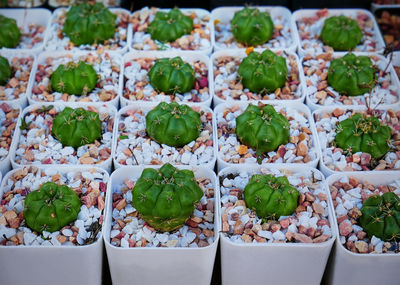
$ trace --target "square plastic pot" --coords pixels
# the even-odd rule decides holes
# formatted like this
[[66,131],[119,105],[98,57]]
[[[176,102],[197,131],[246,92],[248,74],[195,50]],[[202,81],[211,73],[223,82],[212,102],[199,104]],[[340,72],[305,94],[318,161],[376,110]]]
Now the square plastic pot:
[[[253,284],[303,284],[305,285],[320,284],[335,237],[334,229],[331,225],[332,237],[326,241],[321,243],[234,243],[222,233],[220,234],[221,248],[221,265],[222,285],[235,284],[247,284],[250,279]],[[241,166],[232,167],[226,168],[219,172],[218,179],[225,175],[233,173],[238,174],[243,171],[254,173],[259,173],[261,168],[284,170],[288,170],[294,173],[299,173],[312,171],[321,177],[325,192],[328,192],[325,180],[322,174],[316,169],[306,166],[295,165],[273,166],[268,165],[258,166]],[[327,207],[329,212],[328,216],[330,224],[334,223],[331,205]],[[220,215],[222,214],[221,209],[219,209]],[[281,271],[286,268],[287,272]]]
[[[388,253],[383,254],[373,253],[359,254],[361,253],[354,253],[345,248],[340,242],[340,237],[336,215],[333,216],[333,227],[335,228],[336,240],[331,259],[327,267],[327,272],[324,278],[327,284],[335,285],[352,284],[377,285],[375,284],[395,285],[399,284],[399,280],[397,274],[395,274],[400,266],[400,255]],[[327,179],[327,183],[329,186],[344,177],[354,177],[362,181],[367,181],[375,185],[384,183],[387,184],[400,179],[400,171],[389,171],[381,172],[371,171],[369,172],[351,172],[330,175]],[[333,209],[332,199],[329,190],[328,193],[330,206]]]
[[107,211],[110,211],[105,218],[104,225],[104,238],[109,265],[113,284],[117,285],[146,284],[150,285],[164,282],[173,283],[177,285],[198,284],[210,284],[212,275],[214,261],[219,239],[218,233],[219,229],[219,223],[217,210],[219,202],[218,181],[215,174],[211,169],[204,167],[195,167],[191,168],[179,166],[176,168],[183,169],[189,169],[193,171],[196,177],[205,177],[210,179],[215,188],[214,195],[214,231],[215,235],[213,243],[207,247],[197,248],[141,247],[127,248],[115,247],[110,242],[110,234],[112,219],[112,194],[115,187],[126,179],[138,179],[144,168],[158,168],[161,166],[128,166],[120,168],[113,172],[107,191],[106,204]]

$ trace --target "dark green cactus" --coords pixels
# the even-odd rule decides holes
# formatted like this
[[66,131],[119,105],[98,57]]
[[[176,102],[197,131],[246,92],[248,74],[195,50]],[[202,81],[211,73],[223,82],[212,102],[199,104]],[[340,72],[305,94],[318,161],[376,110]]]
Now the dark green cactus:
[[370,58],[366,56],[359,56],[349,53],[342,57],[332,60],[329,67],[327,79],[329,84],[342,95],[353,96],[358,96],[370,91],[376,84],[375,70]]
[[289,123],[286,117],[279,113],[277,113],[272,105],[262,105],[256,106],[250,104],[242,114],[236,118],[236,133],[240,141],[256,150],[257,157],[267,152],[276,150],[281,145],[289,142]]
[[67,13],[63,31],[70,39],[72,43],[76,45],[100,43],[100,44],[109,39],[114,37],[116,25],[116,15],[112,13],[101,3],[89,4],[87,2],[71,7]]
[[373,236],[377,237],[384,241],[398,241],[400,238],[400,199],[394,192],[387,192],[382,195],[373,195],[364,201],[361,210],[362,215],[359,220],[361,226],[371,239]]
[[82,61],[78,62],[80,63],[70,62],[64,65],[59,65],[57,69],[53,73],[51,76],[51,86],[53,91],[70,94],[71,95],[85,95],[92,91],[97,84],[98,78],[95,69],[90,65]]
[[146,115],[146,131],[150,137],[159,143],[168,145],[169,146],[183,146],[196,139],[199,137],[202,126],[200,114],[187,105],[181,105],[175,102],[169,103],[162,102],[158,105]]
[[247,57],[243,59],[239,67],[238,74],[244,87],[255,93],[270,93],[283,86],[287,80],[288,71],[285,58],[277,55],[273,52],[269,50],[265,50],[263,53],[251,52]]
[[232,32],[234,37],[237,42],[250,46],[256,46],[264,43],[271,39],[274,31],[274,25],[272,20],[268,12],[262,12],[256,8],[252,8],[246,7],[241,10],[236,12],[235,12],[234,16],[231,21]]
[[257,216],[260,217],[270,219],[279,219],[280,216],[287,216],[293,214],[298,205],[299,192],[296,188],[290,185],[286,177],[275,177],[269,174],[263,175],[256,174],[251,177],[249,182],[244,189],[244,196],[247,207],[256,211]]
[[343,15],[338,16],[333,16],[325,20],[325,21],[320,37],[324,44],[330,46],[337,51],[348,51],[354,49],[360,42],[362,38],[362,31],[358,24],[356,20],[350,18]]
[[150,34],[153,40],[157,40],[161,42],[172,42],[184,35],[190,33],[193,29],[193,21],[190,16],[186,16],[177,8],[173,8],[168,13],[159,11],[156,14],[154,19],[149,25],[146,32]]
[[195,80],[195,71],[189,64],[184,62],[180,57],[176,57],[172,58],[165,58],[157,59],[155,63],[149,71],[148,74],[150,83],[157,92],[163,92],[167,94],[173,94],[177,93],[182,94],[191,90],[193,87]]
[[133,205],[145,221],[157,230],[164,232],[169,232],[180,228],[192,214],[195,208],[204,194],[197,183],[193,172],[189,170],[179,170],[169,164],[165,164],[158,170],[151,168],[145,168],[132,191],[133,197]]
[[75,148],[88,144],[93,143],[97,139],[101,138],[101,123],[99,116],[96,112],[88,111],[82,108],[73,109],[69,107],[65,107],[53,120],[52,132],[57,139],[65,146],[71,146]]
[[15,19],[9,18],[2,15],[0,15],[0,48],[14,48],[18,45],[20,41],[21,33],[17,25],[17,23]]
[[8,81],[11,76],[12,72],[12,71],[7,58],[0,56],[0,85],[5,85]]
[[336,145],[345,151],[350,154],[360,152],[369,153],[374,159],[379,159],[385,155],[390,149],[389,145],[391,136],[391,131],[390,127],[381,125],[379,119],[373,116],[369,117],[356,113],[351,117],[338,123],[336,130],[336,135],[335,139]]
[[53,232],[59,230],[63,227],[72,222],[75,221],[80,211],[81,203],[77,194],[66,185],[58,185],[53,182],[47,182],[42,184],[39,190],[33,191],[28,194],[25,199],[24,218],[27,225],[29,227],[36,232],[41,233],[44,231]]

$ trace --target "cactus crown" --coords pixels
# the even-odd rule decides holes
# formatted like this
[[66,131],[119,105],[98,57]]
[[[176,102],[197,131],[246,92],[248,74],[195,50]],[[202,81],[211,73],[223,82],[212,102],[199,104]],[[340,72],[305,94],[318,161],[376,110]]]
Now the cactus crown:
[[157,59],[155,63],[149,71],[148,74],[150,83],[157,92],[163,92],[167,94],[173,94],[177,93],[182,94],[191,90],[193,87],[195,79],[195,71],[189,64],[184,62],[181,57],[176,57],[172,58],[165,58]]
[[93,143],[97,139],[101,138],[101,123],[99,116],[96,112],[88,111],[82,108],[73,109],[69,107],[65,107],[53,120],[52,132],[57,139],[65,146],[71,146],[75,148],[88,144]]
[[152,40],[157,40],[161,42],[172,42],[184,35],[190,33],[193,29],[193,21],[190,16],[186,16],[177,8],[172,8],[168,13],[160,11],[156,13],[155,17],[148,27],[146,32],[150,33]]
[[254,46],[262,44],[268,41],[272,37],[274,30],[274,25],[272,20],[268,12],[260,12],[260,9],[246,7],[241,10],[236,12],[233,17],[231,21],[232,31],[234,37],[237,42],[245,44],[245,45]]
[[98,77],[94,68],[90,65],[82,61],[78,61],[80,63],[70,62],[64,65],[59,65],[57,69],[53,73],[51,76],[51,86],[54,91],[64,93],[78,95],[85,95],[94,89],[97,83]]
[[280,216],[287,216],[292,214],[298,205],[298,201],[299,193],[297,189],[289,184],[287,177],[275,177],[269,174],[261,175],[256,174],[252,176],[249,182],[244,189],[244,196],[247,207],[256,211],[257,216],[269,219],[279,219]]
[[361,210],[362,214],[359,221],[363,229],[371,239],[373,235],[385,241],[396,241],[400,240],[400,199],[394,192],[387,192],[382,195],[373,195],[364,201]]
[[146,130],[150,137],[161,144],[165,144],[169,146],[183,146],[196,139],[199,137],[202,126],[200,114],[187,105],[180,105],[174,102],[170,103],[162,102],[158,105],[146,115]]
[[95,3],[93,4],[85,3],[84,3],[71,7],[67,13],[63,31],[75,45],[102,43],[107,40],[114,37],[116,24],[116,15],[112,13],[101,3]]
[[339,51],[346,51],[354,49],[360,42],[362,38],[362,31],[358,24],[356,20],[350,18],[343,15],[338,16],[333,16],[325,20],[325,21],[320,37],[324,44],[331,46],[334,50]]
[[6,47],[7,48],[14,48],[18,45],[20,41],[21,33],[18,27],[15,19],[9,18],[2,15],[0,15],[0,48]]
[[370,92],[376,83],[375,72],[371,59],[366,56],[359,56],[349,53],[342,57],[332,60],[329,67],[327,79],[329,84],[337,91],[341,94],[351,96],[361,95],[367,92]]
[[0,56],[0,85],[5,85],[8,81],[11,76],[12,72],[11,68],[7,59],[7,58]]
[[53,182],[47,182],[42,184],[39,190],[28,193],[25,199],[24,218],[27,225],[33,230],[39,233],[44,231],[53,232],[59,230],[63,227],[71,222],[75,221],[80,211],[81,203],[77,194],[67,186],[63,185],[58,185]]
[[284,57],[276,55],[275,53],[269,50],[265,50],[263,53],[251,52],[247,57],[242,60],[238,70],[238,74],[244,87],[255,93],[268,93],[273,92],[284,85],[287,79],[288,70],[286,65],[286,61]]
[[137,210],[145,221],[157,230],[164,232],[169,232],[180,228],[192,214],[195,208],[203,195],[203,192],[197,183],[193,172],[189,170],[179,170],[169,164],[165,164],[158,170],[151,168],[144,169],[140,177],[132,191],[133,197],[133,205]]
[[336,130],[336,135],[335,139],[336,145],[349,154],[355,153],[360,151],[371,154],[372,158],[379,159],[385,155],[390,149],[389,145],[391,136],[391,131],[390,127],[381,125],[379,119],[373,116],[369,117],[356,113],[351,117],[338,123]]
[[281,114],[276,112],[272,105],[261,105],[257,106],[249,104],[245,111],[241,115],[236,118],[236,134],[241,142],[255,149],[257,156],[261,156],[264,153],[275,150],[282,144],[286,144],[289,140],[289,123],[287,118]]

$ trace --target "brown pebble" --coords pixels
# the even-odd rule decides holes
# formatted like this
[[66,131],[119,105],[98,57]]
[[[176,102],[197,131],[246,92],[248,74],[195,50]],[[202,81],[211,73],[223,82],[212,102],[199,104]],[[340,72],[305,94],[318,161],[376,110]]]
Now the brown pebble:
[[321,243],[326,241],[331,237],[328,235],[321,235],[313,239],[313,243]]
[[325,209],[324,208],[321,204],[314,202],[312,205],[312,207],[315,213],[320,214],[321,214],[321,215],[325,213]]
[[116,208],[119,212],[120,211],[127,205],[127,203],[125,199],[122,199],[117,203]]
[[352,231],[352,227],[350,223],[346,220],[339,224],[339,229],[340,235],[345,236],[349,235]]
[[310,237],[304,234],[296,233],[295,233],[294,237],[296,241],[298,241],[304,243],[312,243],[313,241]]
[[368,244],[366,242],[362,241],[356,241],[355,244],[355,246],[359,253],[367,253],[368,251]]
[[304,156],[308,154],[308,149],[306,145],[302,142],[300,142],[297,147],[297,153],[296,151],[297,156]]
[[239,221],[236,221],[235,226],[234,224],[233,234],[236,235],[240,235],[244,233],[244,227],[245,227],[241,220],[237,220]]

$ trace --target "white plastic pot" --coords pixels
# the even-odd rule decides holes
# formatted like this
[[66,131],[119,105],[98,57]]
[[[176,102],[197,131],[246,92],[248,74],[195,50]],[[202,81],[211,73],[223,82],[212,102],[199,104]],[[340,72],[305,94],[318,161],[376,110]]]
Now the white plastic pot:
[[[194,173],[196,177],[208,177],[215,186],[214,199],[214,226],[215,240],[211,245],[201,248],[164,248],[145,247],[121,248],[113,246],[110,242],[110,234],[112,218],[111,214],[112,210],[112,194],[116,186],[124,181],[124,179],[138,179],[144,168],[143,166],[129,166],[120,168],[113,172],[107,191],[106,204],[107,214],[104,221],[104,238],[109,265],[113,284],[118,285],[126,284],[127,285],[136,284],[149,285],[163,283],[172,283],[177,285],[198,284],[210,284],[212,275],[214,261],[219,238],[218,236],[219,224],[218,214],[216,211],[219,200],[218,181],[215,174],[212,170],[205,167],[195,167],[191,168],[178,166],[179,169],[191,169]],[[161,166],[146,166],[158,169]]]

